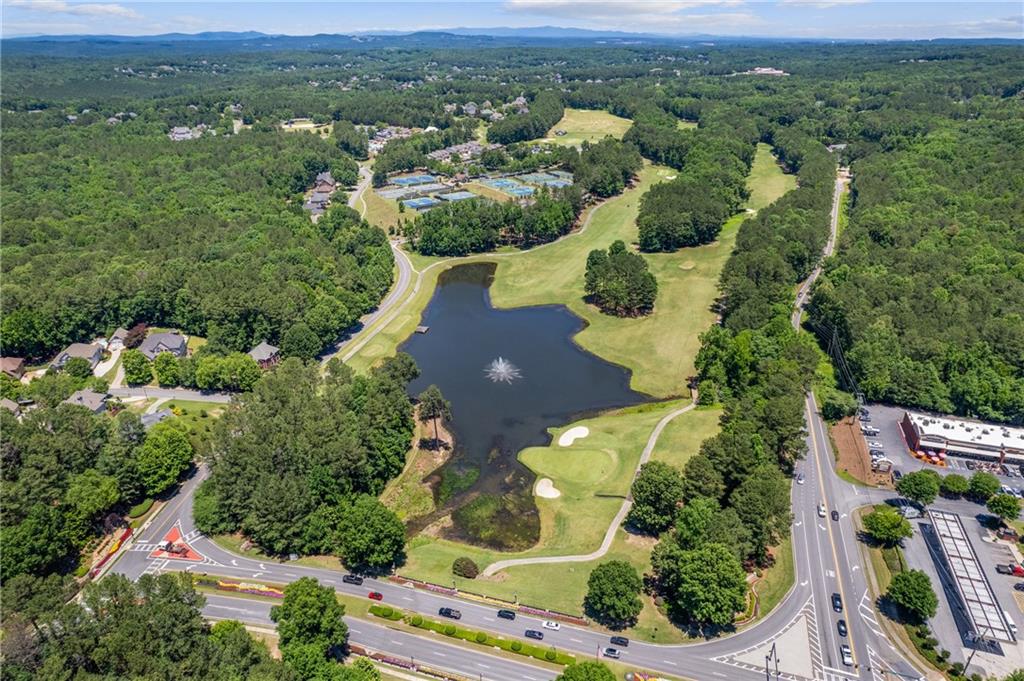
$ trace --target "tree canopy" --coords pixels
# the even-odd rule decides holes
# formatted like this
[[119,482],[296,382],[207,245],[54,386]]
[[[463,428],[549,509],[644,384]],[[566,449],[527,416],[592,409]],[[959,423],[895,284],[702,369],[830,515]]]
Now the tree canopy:
[[643,256],[629,251],[621,240],[616,240],[607,251],[599,249],[591,251],[587,259],[585,275],[585,293],[606,313],[622,316],[632,316],[646,314],[652,310],[657,296],[657,283]]

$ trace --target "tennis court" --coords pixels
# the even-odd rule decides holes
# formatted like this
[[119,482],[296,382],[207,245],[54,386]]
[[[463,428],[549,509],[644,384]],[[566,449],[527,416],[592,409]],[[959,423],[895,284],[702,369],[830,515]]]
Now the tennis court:
[[541,172],[536,173],[530,173],[517,176],[518,179],[524,182],[535,184],[546,184],[551,181],[557,179],[556,176]]
[[496,178],[496,179],[483,180],[483,184],[497,189],[504,190],[520,186],[518,182],[505,178]]
[[405,205],[410,208],[418,210],[424,210],[438,205],[442,202],[434,198],[430,197],[419,197],[421,198],[408,199],[401,202]]
[[534,188],[525,186],[519,186],[503,189],[503,191],[516,197],[522,197],[529,196],[534,194]]
[[455,201],[459,201],[477,198],[476,195],[471,192],[465,191],[459,191],[446,194],[442,194],[436,195],[439,199],[450,202]]
[[404,186],[419,185],[433,182],[437,179],[435,176],[423,174],[424,175],[416,175],[392,178],[390,182],[395,185]]

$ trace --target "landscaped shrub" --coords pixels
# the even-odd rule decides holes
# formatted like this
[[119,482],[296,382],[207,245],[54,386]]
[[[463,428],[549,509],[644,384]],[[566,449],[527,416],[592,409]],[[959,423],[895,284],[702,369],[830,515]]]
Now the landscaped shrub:
[[514,652],[518,652],[522,651],[523,645],[520,641],[513,641],[510,646],[510,650]]
[[154,503],[154,499],[148,498],[143,501],[131,507],[128,512],[129,518],[134,519],[139,517],[148,512]]
[[411,625],[415,627],[421,627],[423,624],[423,617],[417,614],[412,617],[411,621]]
[[479,643],[485,643],[487,639],[487,634],[483,632],[478,632],[475,637],[476,642]]
[[369,609],[370,613],[376,616],[393,621],[397,621],[403,618],[403,614],[400,610],[387,606],[371,605]]
[[455,575],[470,579],[474,579],[479,573],[479,569],[476,563],[471,559],[467,557],[458,557],[453,563],[452,571]]
[[443,633],[448,636],[453,636],[456,632],[456,626],[449,624],[444,626]]
[[554,662],[558,656],[554,650],[547,650],[544,655],[545,659],[550,662]]

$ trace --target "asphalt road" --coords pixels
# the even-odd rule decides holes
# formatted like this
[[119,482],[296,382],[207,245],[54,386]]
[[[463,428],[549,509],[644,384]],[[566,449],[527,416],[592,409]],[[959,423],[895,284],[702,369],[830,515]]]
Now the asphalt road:
[[[622,663],[641,669],[698,679],[761,680],[765,670],[735,664],[733,655],[768,643],[803,613],[811,612],[811,650],[816,678],[880,680],[886,678],[920,678],[920,674],[888,643],[874,619],[850,515],[854,508],[892,496],[883,490],[861,490],[837,477],[824,423],[816,409],[813,394],[806,395],[808,458],[801,465],[805,484],[793,486],[793,535],[796,584],[775,610],[757,624],[741,632],[702,643],[669,646],[634,642],[622,651]],[[145,572],[180,570],[280,583],[284,583],[309,575],[345,594],[365,597],[370,590],[380,591],[387,603],[407,611],[435,616],[442,605],[461,610],[463,625],[511,637],[522,637],[525,629],[541,629],[541,620],[520,614],[513,623],[496,617],[495,607],[384,581],[368,580],[358,587],[341,582],[342,571],[308,567],[293,563],[254,560],[227,552],[195,530],[191,511],[193,492],[206,471],[200,471],[183,485],[181,490],[111,569],[134,579]],[[415,649],[415,653],[439,658],[452,646],[432,637],[413,636],[400,644],[373,633],[381,629],[359,620],[352,632],[352,640],[395,655],[406,655],[403,645]],[[609,644],[606,633],[563,624],[559,632],[545,632],[544,643],[588,657]],[[172,527],[177,527],[193,549],[204,556],[201,562],[150,558],[150,552]],[[207,614],[263,623],[257,606],[247,607],[215,597],[207,604]],[[449,659],[453,672],[483,674],[478,666],[487,654],[467,648],[464,654]],[[840,616],[831,610],[831,593],[841,593],[850,636],[841,640],[834,625]],[[837,180],[830,238],[824,254],[829,255],[834,248],[841,180]],[[839,645],[847,641],[853,648],[857,666],[844,667],[839,656]],[[793,321],[799,329],[800,307],[806,302],[809,285],[799,287]],[[839,521],[818,517],[818,504],[840,513]],[[402,258],[398,258],[400,274],[395,290],[402,290]],[[883,675],[883,670],[895,670],[897,677]],[[817,268],[808,281],[813,281],[821,271]],[[517,674],[497,678],[526,678]],[[393,305],[386,298],[382,310]]]
[[[428,641],[428,646],[421,637],[363,620],[346,617],[351,639],[368,650],[384,652],[395,657],[403,658],[411,663],[416,662],[446,671],[486,680],[505,681],[511,679],[537,681],[554,679],[558,674],[547,669],[461,646],[450,644],[441,639]],[[270,610],[273,604],[265,601],[213,594],[205,594],[207,602],[204,613],[208,619],[230,619],[271,628],[275,626],[270,617]]]

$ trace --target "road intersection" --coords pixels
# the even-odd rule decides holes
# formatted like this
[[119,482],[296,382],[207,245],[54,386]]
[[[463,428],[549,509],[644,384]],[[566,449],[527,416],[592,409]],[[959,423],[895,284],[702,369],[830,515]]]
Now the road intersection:
[[[890,496],[880,490],[861,490],[837,477],[826,427],[809,392],[805,402],[808,458],[800,465],[805,481],[792,487],[795,585],[781,603],[759,622],[732,635],[688,645],[657,645],[634,641],[622,653],[621,663],[640,669],[696,679],[760,680],[768,675],[795,681],[810,679],[826,681],[917,679],[921,676],[891,645],[877,623],[850,514],[856,508]],[[196,530],[192,518],[193,492],[208,472],[201,467],[141,533],[111,569],[134,580],[144,573],[179,571],[285,584],[308,575],[348,596],[365,597],[370,589],[382,593],[385,602],[407,611],[435,617],[439,607],[455,607],[463,613],[462,625],[509,637],[521,637],[525,628],[540,628],[541,619],[521,613],[514,622],[497,618],[493,606],[386,580],[367,580],[361,587],[343,583],[340,570],[249,558],[229,552]],[[444,657],[448,669],[484,679],[553,678],[553,672],[525,663],[513,662],[470,648],[457,648],[433,636],[416,636],[368,622],[352,620],[352,641],[398,657],[420,657],[433,663]],[[257,625],[268,625],[269,607],[266,602],[211,594],[204,612],[211,618],[230,618]],[[563,625],[559,632],[548,632],[544,642],[587,659],[608,644],[608,634],[591,628]],[[408,287],[412,269],[396,244],[399,278],[391,293],[364,324],[365,329],[394,310]],[[191,561],[154,552],[157,544],[175,530],[200,558]],[[830,255],[835,243],[840,194],[845,183],[841,177],[836,183],[830,236],[824,255]],[[818,268],[798,290],[793,322],[796,329]],[[844,642],[851,646],[855,665],[845,666],[838,650]],[[832,611],[831,594],[840,593],[845,609],[841,615]],[[844,638],[836,631],[836,620],[845,618],[850,633]],[[496,659],[516,666],[484,669]],[[765,659],[775,650],[779,673]],[[832,510],[839,514],[838,522],[828,519]],[[824,505],[825,517],[819,515],[819,505]]]

